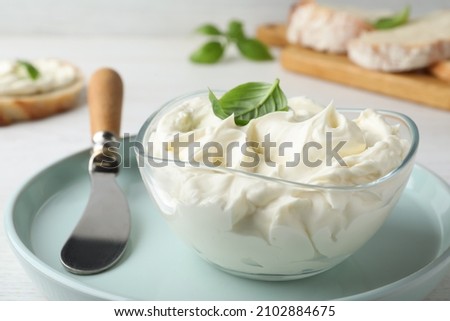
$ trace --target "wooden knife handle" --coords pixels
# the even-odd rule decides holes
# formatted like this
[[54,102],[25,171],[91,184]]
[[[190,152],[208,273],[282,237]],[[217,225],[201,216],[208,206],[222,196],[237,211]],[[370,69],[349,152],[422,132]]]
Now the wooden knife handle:
[[89,83],[88,92],[88,103],[90,112],[91,138],[97,131],[108,131],[112,133],[118,138],[120,135],[120,131],[121,115],[123,95],[123,84],[121,78],[117,72],[108,68],[103,68],[96,71],[92,76]]

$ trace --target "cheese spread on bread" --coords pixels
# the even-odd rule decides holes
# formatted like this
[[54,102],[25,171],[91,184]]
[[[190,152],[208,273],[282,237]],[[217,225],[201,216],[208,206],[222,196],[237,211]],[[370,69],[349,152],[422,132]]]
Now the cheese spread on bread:
[[365,33],[359,37],[350,41],[347,48],[350,60],[359,65],[365,68],[391,72],[402,72],[427,67],[439,61],[445,60],[450,58],[450,10],[442,10],[411,21],[409,23],[396,28]]
[[60,60],[46,58],[48,59],[38,59],[30,62],[39,72],[39,78],[33,79],[29,76],[26,69],[15,60],[0,60],[0,96],[11,96],[34,95],[42,93],[46,93],[66,87],[75,82],[77,78],[77,72],[75,67]]

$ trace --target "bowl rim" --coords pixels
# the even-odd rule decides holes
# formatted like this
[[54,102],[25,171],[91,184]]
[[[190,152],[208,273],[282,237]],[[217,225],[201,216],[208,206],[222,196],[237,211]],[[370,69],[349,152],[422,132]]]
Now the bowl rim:
[[[318,190],[356,191],[371,188],[391,179],[401,172],[413,161],[419,145],[419,133],[418,128],[414,121],[407,115],[393,111],[381,109],[373,109],[382,115],[399,119],[405,124],[409,131],[411,136],[411,144],[407,154],[400,165],[385,175],[373,181],[363,184],[339,186],[340,185],[323,185],[302,183],[276,177],[272,177],[257,173],[253,173],[227,167],[216,166],[212,167],[202,164],[194,167],[188,162],[178,160],[157,158],[147,154],[141,149],[135,147],[136,156],[141,159],[149,158],[178,165],[182,164],[183,167],[202,168],[212,171],[216,171],[236,174],[252,178],[263,179],[267,181],[301,188],[305,189]],[[148,117],[141,127],[136,137],[136,142],[144,146],[148,142],[144,141],[150,128],[154,121],[159,119],[168,110],[178,104],[188,99],[207,95],[210,92],[206,90],[198,90],[193,92],[187,93],[176,97],[166,102],[157,110]],[[362,112],[368,108],[335,108],[339,112]],[[211,90],[214,92],[225,92],[222,90]]]

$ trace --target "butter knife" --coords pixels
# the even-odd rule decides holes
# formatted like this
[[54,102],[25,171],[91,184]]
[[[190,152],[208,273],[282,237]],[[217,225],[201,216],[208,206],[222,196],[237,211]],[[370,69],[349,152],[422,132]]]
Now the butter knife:
[[91,191],[87,205],[81,218],[61,250],[60,258],[64,267],[71,273],[85,275],[99,273],[113,266],[120,258],[124,252],[130,235],[130,213],[126,197],[116,182],[116,176],[119,172],[120,162],[117,152],[118,143],[116,137],[119,137],[120,129],[123,88],[122,81],[118,73],[111,69],[104,68],[95,72],[91,78],[88,89],[88,102],[90,113],[91,133],[94,146],[89,163],[89,169],[91,180]]

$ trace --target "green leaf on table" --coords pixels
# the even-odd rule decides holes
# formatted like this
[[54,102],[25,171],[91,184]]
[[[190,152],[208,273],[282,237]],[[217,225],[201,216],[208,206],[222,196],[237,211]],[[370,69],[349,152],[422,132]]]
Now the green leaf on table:
[[227,35],[231,41],[238,41],[242,39],[246,38],[245,35],[243,28],[243,24],[239,21],[235,20],[231,20],[228,26],[228,28]]
[[273,58],[267,46],[256,39],[242,39],[237,42],[237,46],[241,54],[247,58],[251,60],[261,61],[272,60]]
[[199,63],[211,64],[216,62],[220,60],[224,52],[224,47],[222,43],[217,41],[210,41],[201,46],[201,47],[191,54],[190,59],[192,62]]
[[205,24],[203,25],[202,25],[196,29],[196,32],[201,34],[214,36],[221,35],[222,35],[222,33],[215,25],[211,24]]
[[288,111],[287,98],[279,86],[279,81],[277,78],[274,83],[251,82],[240,85],[226,92],[219,100],[210,89],[209,96],[215,115],[223,120],[231,115],[234,115],[235,124],[239,126],[244,126],[248,124],[250,120],[257,118],[269,113],[279,111]]
[[410,6],[408,5],[400,12],[392,16],[388,17],[381,18],[374,22],[372,26],[376,29],[384,30],[382,29],[389,29],[397,27],[405,24],[408,22],[410,14]]
[[190,61],[197,63],[205,63],[212,64],[218,62],[222,57],[226,49],[232,45],[236,45],[241,55],[251,60],[257,61],[272,60],[273,58],[268,47],[256,39],[252,38],[248,38],[245,34],[242,22],[235,20],[229,22],[226,32],[222,32],[218,27],[212,24],[204,24],[195,30],[199,33],[210,36],[210,41],[205,44],[190,56]]
[[17,65],[25,69],[30,79],[35,80],[39,78],[40,77],[40,73],[39,71],[34,65],[27,61],[23,60],[17,60]]

